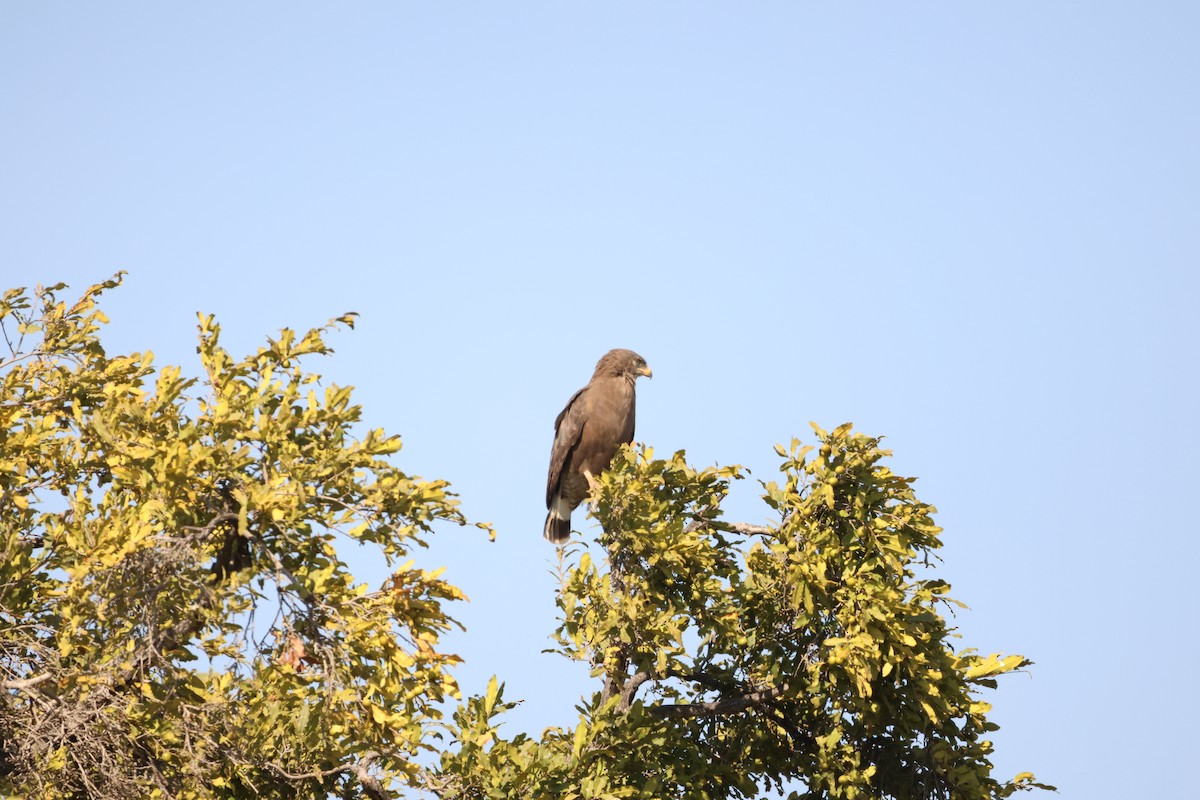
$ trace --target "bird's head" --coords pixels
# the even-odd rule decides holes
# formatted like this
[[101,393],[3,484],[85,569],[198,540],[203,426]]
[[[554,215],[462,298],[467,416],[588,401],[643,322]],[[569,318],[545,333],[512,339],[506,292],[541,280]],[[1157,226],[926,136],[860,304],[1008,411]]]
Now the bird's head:
[[618,348],[610,351],[603,356],[596,365],[595,376],[618,376],[627,377],[634,381],[638,376],[652,377],[652,372],[643,358],[634,351]]

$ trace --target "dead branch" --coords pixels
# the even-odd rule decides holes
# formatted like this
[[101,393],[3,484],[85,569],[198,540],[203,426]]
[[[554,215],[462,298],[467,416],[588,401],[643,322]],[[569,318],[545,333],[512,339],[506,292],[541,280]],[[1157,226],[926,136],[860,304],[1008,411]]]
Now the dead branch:
[[22,691],[27,690],[47,681],[52,679],[53,675],[50,673],[43,673],[43,674],[22,679],[16,679],[0,681],[0,689]]
[[367,751],[357,762],[323,770],[316,770],[304,773],[292,773],[273,763],[268,763],[266,767],[279,776],[290,781],[321,780],[341,774],[351,774],[359,782],[367,796],[373,800],[387,800],[387,792],[381,781],[369,774],[368,768],[379,758],[380,754],[374,751]]
[[[769,526],[740,522],[720,523],[721,529],[727,529],[745,536],[770,534],[773,529]],[[706,519],[695,519],[683,528],[687,534],[710,526],[717,521]]]

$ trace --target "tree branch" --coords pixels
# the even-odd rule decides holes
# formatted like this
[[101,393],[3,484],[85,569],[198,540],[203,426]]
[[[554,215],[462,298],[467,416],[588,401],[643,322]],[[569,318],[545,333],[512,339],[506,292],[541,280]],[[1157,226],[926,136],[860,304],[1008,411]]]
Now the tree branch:
[[743,535],[763,535],[770,534],[773,530],[770,526],[739,522],[739,523],[729,523],[730,528],[736,532]]
[[353,763],[318,771],[313,771],[305,773],[291,773],[274,763],[266,764],[272,771],[284,779],[292,781],[319,780],[345,773],[351,774],[358,780],[367,796],[373,800],[388,800],[387,792],[381,781],[369,774],[368,767],[379,758],[379,754],[374,751],[365,752],[361,759]]
[[788,686],[779,687],[720,698],[713,701],[706,702],[650,706],[646,708],[647,713],[661,719],[673,719],[724,716],[739,713],[750,707],[762,704],[774,699],[786,691]]
[[[736,522],[732,523],[721,523],[722,527],[726,528],[734,532],[745,536],[756,535],[765,535],[771,533],[773,529],[767,526],[741,522]],[[688,533],[707,527],[714,522],[714,520],[704,519],[695,519],[686,526],[683,530]]]
[[206,537],[214,531],[218,525],[228,522],[237,522],[239,518],[238,512],[224,512],[216,515],[205,526],[183,526],[185,530],[195,531],[203,537]]
[[24,691],[49,680],[53,677],[51,673],[42,673],[44,674],[22,679],[16,679],[0,681],[0,689]]
[[651,679],[650,674],[644,671],[639,671],[629,679],[622,688],[620,693],[620,697],[617,708],[617,712],[624,712],[629,709],[638,690],[642,685]]
[[670,670],[666,676],[699,684],[721,695],[718,699],[706,702],[684,703],[650,706],[646,708],[647,713],[659,719],[688,719],[735,715],[752,708],[757,708],[772,722],[784,730],[791,740],[793,749],[804,752],[811,752],[815,746],[813,736],[798,723],[787,706],[775,701],[789,692],[790,684],[760,690],[746,691],[744,686],[712,676],[703,672],[685,672]]

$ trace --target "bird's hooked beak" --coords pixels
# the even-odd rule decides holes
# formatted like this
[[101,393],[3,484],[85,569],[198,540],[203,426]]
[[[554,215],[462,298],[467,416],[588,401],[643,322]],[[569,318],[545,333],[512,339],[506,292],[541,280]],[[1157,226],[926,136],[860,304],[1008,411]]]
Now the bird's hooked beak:
[[648,366],[644,366],[639,370],[639,374],[648,378],[653,378],[652,370]]

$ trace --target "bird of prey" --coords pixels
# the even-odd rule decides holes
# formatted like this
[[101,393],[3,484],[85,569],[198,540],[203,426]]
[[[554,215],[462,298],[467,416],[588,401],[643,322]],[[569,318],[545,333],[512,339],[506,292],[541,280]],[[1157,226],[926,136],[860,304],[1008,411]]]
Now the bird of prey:
[[588,496],[595,478],[607,468],[620,446],[633,440],[635,425],[635,382],[638,376],[652,377],[652,372],[641,355],[626,349],[613,349],[601,358],[589,383],[573,395],[555,421],[555,434],[548,473],[546,501],[549,512],[544,527],[544,538],[559,546],[569,539],[571,512]]

